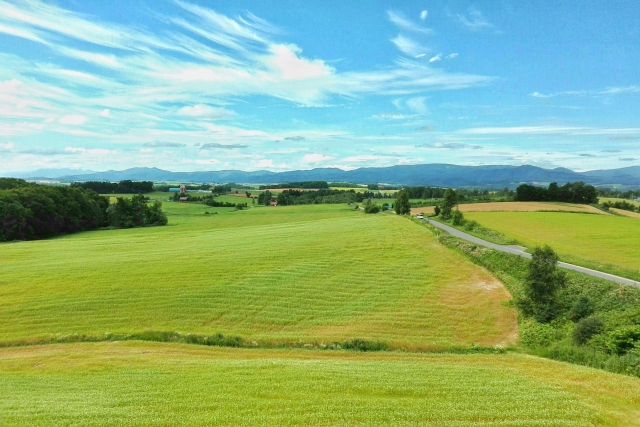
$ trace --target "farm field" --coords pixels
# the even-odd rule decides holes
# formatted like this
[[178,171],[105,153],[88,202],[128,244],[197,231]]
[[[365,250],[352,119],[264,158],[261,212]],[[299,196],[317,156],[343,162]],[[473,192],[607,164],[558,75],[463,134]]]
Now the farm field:
[[621,209],[611,208],[610,209],[610,210],[620,215],[629,217],[634,218],[640,218],[640,213],[636,212],[633,212]]
[[[591,213],[607,215],[606,213],[598,209],[588,205],[583,205],[549,202],[491,202],[487,203],[460,204],[458,207],[462,213],[471,212],[524,212],[547,211],[556,211],[579,212]],[[415,215],[419,213],[434,214],[434,207],[420,207],[411,210],[411,214]]]
[[474,220],[483,226],[515,239],[528,248],[538,245],[548,244],[558,252],[561,260],[595,269],[617,274],[637,280],[640,276],[640,250],[637,237],[640,233],[640,223],[637,219],[611,215],[590,215],[560,212],[470,212],[464,215],[469,220]]
[[4,426],[131,425],[161,426],[170,425],[282,426],[369,425],[416,426],[640,426],[640,379],[627,377],[586,368],[518,354],[465,355],[390,353],[353,353],[338,351],[231,349],[158,343],[124,342],[51,345],[0,349],[0,410]]
[[[366,215],[346,205],[317,205],[286,207],[261,207],[240,211],[189,203],[164,202],[170,225],[163,227],[87,232],[43,241],[21,242],[0,245],[0,290],[0,343],[79,334],[95,336],[146,331],[178,331],[182,333],[236,335],[266,346],[301,341],[324,343],[360,338],[386,341],[392,348],[427,349],[479,345],[510,345],[517,337],[515,310],[503,304],[511,297],[492,275],[439,244],[431,232],[395,215]],[[219,214],[204,215],[207,210]]]

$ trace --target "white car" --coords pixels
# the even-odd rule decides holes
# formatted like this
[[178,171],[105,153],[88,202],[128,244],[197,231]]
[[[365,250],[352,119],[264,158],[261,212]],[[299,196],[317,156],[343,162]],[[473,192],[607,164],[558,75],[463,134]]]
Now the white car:
[[415,217],[418,219],[424,219],[424,217],[422,213],[419,214]]

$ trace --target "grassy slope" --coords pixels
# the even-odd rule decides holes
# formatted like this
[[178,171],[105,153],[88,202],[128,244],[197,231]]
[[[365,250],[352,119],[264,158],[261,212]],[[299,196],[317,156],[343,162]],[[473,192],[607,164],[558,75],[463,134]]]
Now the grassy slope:
[[354,338],[381,339],[395,347],[416,348],[507,344],[515,338],[515,311],[502,303],[510,296],[490,274],[439,244],[430,232],[394,215],[365,215],[343,205],[254,208],[238,212],[214,207],[220,214],[205,216],[202,212],[214,209],[198,204],[164,203],[171,222],[167,227],[90,232],[51,240],[0,245],[0,342],[74,333],[94,335],[152,330],[165,330],[191,333],[236,335],[265,344],[303,340],[330,343]]
[[542,426],[640,425],[640,380],[595,370],[517,354],[489,355],[430,355],[391,353],[366,354],[296,350],[249,350],[208,348],[196,346],[130,342],[126,343],[76,344],[0,349],[0,411],[5,426],[112,425],[182,426],[201,425],[381,425],[470,426]]
[[517,240],[527,247],[532,247],[536,245],[548,244],[558,252],[562,260],[640,280],[640,247],[637,242],[640,231],[640,223],[637,219],[610,215],[594,215],[567,213],[532,212],[470,212],[464,214],[468,220],[475,220],[483,226],[497,231]]

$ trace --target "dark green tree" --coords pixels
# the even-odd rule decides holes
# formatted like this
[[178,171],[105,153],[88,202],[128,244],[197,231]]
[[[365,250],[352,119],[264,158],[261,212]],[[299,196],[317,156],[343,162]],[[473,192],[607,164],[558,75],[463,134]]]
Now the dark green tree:
[[411,207],[409,201],[408,193],[404,189],[397,192],[394,207],[396,214],[401,215],[406,215],[411,213]]
[[441,210],[441,218],[445,220],[449,220],[452,215],[452,210],[458,203],[458,196],[455,190],[451,189],[447,189],[444,193],[443,198]]
[[551,247],[546,245],[542,247],[537,247],[533,250],[531,262],[529,262],[527,274],[525,280],[524,295],[518,303],[522,310],[527,315],[533,316],[537,321],[545,323],[554,319],[559,313],[559,304],[557,300],[557,295],[558,291],[566,286],[566,275],[557,268],[558,257]]

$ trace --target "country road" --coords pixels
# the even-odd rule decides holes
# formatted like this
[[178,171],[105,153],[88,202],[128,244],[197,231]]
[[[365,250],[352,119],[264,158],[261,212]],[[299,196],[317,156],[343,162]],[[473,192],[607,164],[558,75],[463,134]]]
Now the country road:
[[[424,218],[423,221],[445,231],[454,236],[478,245],[526,258],[531,258],[531,254],[524,252],[526,248],[519,246],[498,245],[471,235],[432,219]],[[558,262],[558,266],[562,268],[579,272],[603,279],[622,284],[635,286],[640,288],[640,282],[635,281],[630,279],[571,264],[562,262]]]

